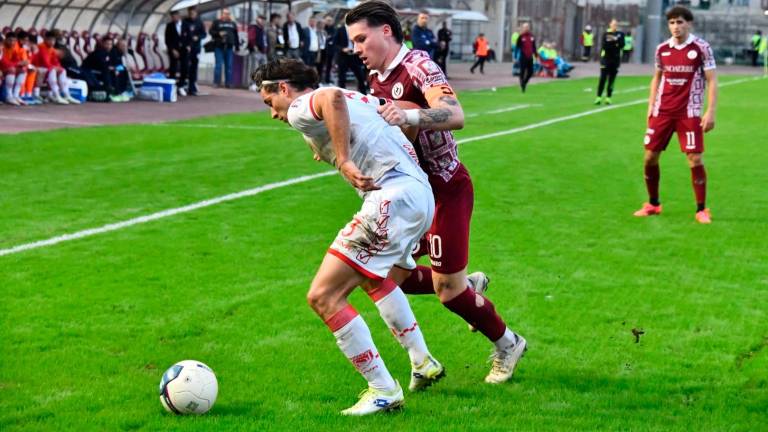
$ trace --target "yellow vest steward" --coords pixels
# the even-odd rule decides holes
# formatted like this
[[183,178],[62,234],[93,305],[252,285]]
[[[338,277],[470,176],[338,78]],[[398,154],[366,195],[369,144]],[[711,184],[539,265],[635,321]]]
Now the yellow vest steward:
[[589,47],[593,46],[593,41],[594,35],[591,33],[583,32],[582,36],[583,38],[583,44],[585,47]]

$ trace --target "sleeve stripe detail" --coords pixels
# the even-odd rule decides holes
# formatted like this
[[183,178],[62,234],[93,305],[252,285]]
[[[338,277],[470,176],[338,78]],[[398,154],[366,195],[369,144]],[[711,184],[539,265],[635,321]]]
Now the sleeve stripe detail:
[[313,116],[316,120],[320,121],[323,120],[319,117],[314,108],[314,102],[313,97],[314,99],[314,94],[311,94],[308,102],[310,111]]

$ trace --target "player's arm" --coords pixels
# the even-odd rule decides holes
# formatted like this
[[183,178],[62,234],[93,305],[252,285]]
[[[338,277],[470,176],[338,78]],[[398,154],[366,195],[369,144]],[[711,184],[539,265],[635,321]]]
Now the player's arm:
[[650,118],[652,114],[657,95],[659,82],[662,76],[662,71],[657,68],[654,72],[652,80],[650,86],[650,91],[648,103],[647,117]]
[[718,82],[715,69],[704,70],[707,89],[707,108],[701,120],[701,126],[704,132],[707,132],[715,128],[715,117],[718,92]]
[[315,92],[313,99],[314,109],[319,119],[325,122],[333,146],[337,167],[341,173],[354,187],[363,191],[369,191],[381,188],[373,183],[373,178],[364,175],[349,157],[350,131],[350,118],[345,97],[341,90],[335,89],[325,89]]
[[386,121],[391,125],[401,126],[405,125],[418,127],[420,129],[445,130],[456,130],[464,128],[464,115],[463,110],[451,87],[447,83],[427,88],[424,95],[430,108],[424,109],[404,109],[398,106],[396,102],[383,105],[378,108],[379,112]]

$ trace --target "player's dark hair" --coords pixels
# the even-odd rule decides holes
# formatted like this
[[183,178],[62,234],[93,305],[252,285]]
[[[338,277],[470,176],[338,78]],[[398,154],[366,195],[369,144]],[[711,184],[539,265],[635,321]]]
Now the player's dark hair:
[[43,39],[47,39],[52,38],[57,40],[60,38],[61,34],[59,30],[57,29],[54,29],[47,31]]
[[694,18],[692,12],[688,8],[681,6],[676,6],[669,9],[666,13],[666,18],[668,21],[675,18],[682,18],[688,22],[693,22]]
[[[319,79],[316,68],[305,65],[302,61],[294,59],[279,59],[267,63],[259,67],[251,76],[255,85],[269,93],[274,93],[278,91],[279,85],[279,81],[288,83],[298,91],[302,91],[309,88],[314,89],[318,87]],[[265,85],[264,81],[271,81]]]
[[272,22],[277,18],[281,18],[281,15],[277,13],[271,13],[270,16],[269,21]]
[[403,32],[397,12],[389,4],[379,0],[371,0],[359,4],[349,11],[345,17],[345,24],[349,26],[365,19],[369,27],[380,27],[388,24],[392,31],[393,36],[398,43],[403,43]]
[[29,38],[29,34],[27,32],[23,31],[18,31],[16,34],[16,38],[20,40],[26,39]]

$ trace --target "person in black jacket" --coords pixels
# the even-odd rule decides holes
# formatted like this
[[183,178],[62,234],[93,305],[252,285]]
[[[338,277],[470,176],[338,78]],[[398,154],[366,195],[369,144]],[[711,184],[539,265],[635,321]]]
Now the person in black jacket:
[[286,21],[283,27],[283,35],[286,51],[286,58],[302,59],[301,53],[306,42],[305,39],[304,32],[300,24],[296,22],[293,13],[288,12],[286,16]]
[[188,70],[188,56],[189,36],[186,28],[183,24],[179,12],[175,10],[170,12],[171,21],[165,26],[165,42],[169,59],[169,73],[170,77],[177,80],[177,86],[179,95],[183,96],[187,95],[185,90]]
[[104,36],[96,47],[85,59],[82,64],[82,68],[89,71],[100,81],[100,85],[94,89],[89,88],[89,93],[93,93],[94,90],[105,90],[113,102],[119,102],[123,100],[119,95],[126,89],[118,89],[116,76],[115,72],[116,68],[113,63],[112,56],[113,40],[108,36]]
[[224,79],[226,87],[231,89],[232,83],[232,66],[234,50],[239,48],[239,42],[237,24],[232,20],[229,9],[223,8],[219,19],[214,20],[209,32],[213,39],[214,45],[215,60],[214,73],[214,85],[218,87],[221,83],[221,72],[223,66],[225,78]]
[[[600,75],[597,93],[597,97],[594,103],[599,106],[602,103],[610,105],[615,81],[621,62],[622,52],[625,43],[624,34],[618,30],[618,23],[616,19],[611,19],[608,31],[603,34],[601,40]],[[607,82],[607,90],[606,97],[602,97]]]
[[330,75],[336,53],[335,48],[335,28],[333,18],[331,15],[326,15],[322,24],[323,30],[325,34],[323,47],[321,47],[320,60],[318,64],[318,73],[321,83],[326,84],[330,84],[331,82]]
[[338,87],[342,88],[346,88],[346,78],[348,70],[352,71],[358,83],[358,90],[360,93],[367,94],[367,83],[364,72],[362,62],[358,56],[354,54],[352,44],[349,38],[345,25],[343,23],[337,27],[335,38],[335,44],[338,54],[337,62],[338,68]]
[[187,94],[195,96],[199,92],[196,85],[198,74],[199,55],[201,50],[201,42],[206,36],[206,32],[202,20],[199,18],[197,9],[194,5],[187,9],[187,16],[183,21],[188,37],[188,41],[189,45],[188,50],[188,87]]

